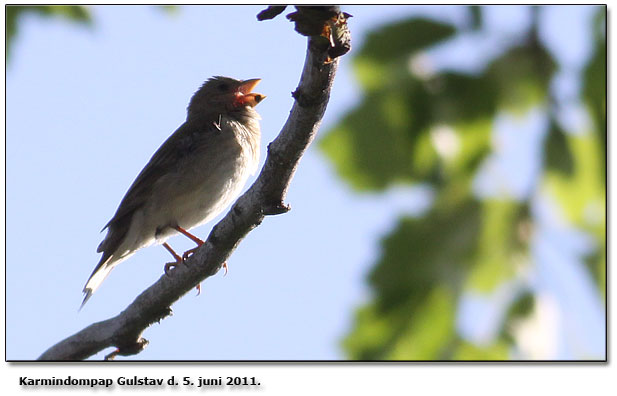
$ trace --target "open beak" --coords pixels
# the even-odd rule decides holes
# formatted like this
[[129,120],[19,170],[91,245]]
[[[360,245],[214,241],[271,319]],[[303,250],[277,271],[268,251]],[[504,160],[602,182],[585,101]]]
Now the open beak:
[[235,106],[249,106],[254,107],[263,100],[267,96],[257,93],[250,92],[260,83],[261,79],[256,79],[244,80],[239,86],[237,90],[236,95]]

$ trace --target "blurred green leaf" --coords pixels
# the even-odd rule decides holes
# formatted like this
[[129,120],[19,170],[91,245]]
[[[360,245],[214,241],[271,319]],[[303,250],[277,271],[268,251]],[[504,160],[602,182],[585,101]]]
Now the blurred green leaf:
[[607,86],[606,75],[607,66],[606,59],[606,10],[604,6],[600,6],[596,15],[595,21],[594,42],[594,48],[592,56],[583,73],[583,98],[587,102],[593,118],[594,124],[594,129],[598,136],[598,143],[601,145],[599,158],[602,165],[600,176],[603,180],[605,177],[605,171],[604,166],[606,159],[605,155],[607,134],[606,111]]
[[384,26],[380,29],[375,30],[367,35],[363,46],[357,53],[357,58],[362,59],[366,58],[375,60],[380,63],[386,63],[394,59],[408,56],[416,51],[429,47],[453,35],[457,30],[451,25],[438,22],[426,19],[415,18],[402,21]]
[[355,74],[362,86],[366,91],[397,89],[400,83],[408,83],[409,75],[409,62],[412,55],[430,47],[446,39],[454,34],[456,30],[453,26],[424,19],[415,18],[389,25],[368,34],[364,44],[357,52],[353,60]]
[[9,59],[11,51],[11,46],[17,34],[19,19],[24,15],[29,13],[36,14],[46,17],[59,17],[83,25],[89,25],[93,22],[88,10],[85,6],[73,5],[57,5],[35,6],[24,6],[6,5],[6,58]]
[[458,122],[453,127],[457,137],[458,145],[456,152],[450,159],[444,158],[447,171],[450,179],[456,178],[460,180],[469,179],[465,182],[470,182],[479,166],[490,151],[490,140],[492,129],[492,119],[488,118],[479,118],[474,120]]
[[433,287],[444,282],[452,287],[458,286],[467,268],[468,259],[473,250],[479,234],[481,206],[477,201],[469,200],[454,206],[433,209],[427,216],[420,218],[403,218],[393,232],[382,241],[382,257],[370,275],[369,282],[377,294],[376,299],[378,308],[386,311],[400,304],[405,304],[410,301],[417,305]]
[[586,258],[585,263],[587,267],[592,275],[598,286],[599,291],[603,299],[606,303],[606,253],[606,239],[604,238],[601,245],[597,247],[594,253],[590,255]]
[[506,313],[500,332],[499,338],[507,342],[514,342],[515,337],[512,332],[514,329],[511,324],[519,322],[533,313],[535,305],[535,295],[529,290],[525,290],[516,297],[515,301],[511,304]]
[[467,361],[480,361],[503,360],[507,360],[509,356],[510,345],[503,341],[499,341],[489,346],[477,346],[467,342],[462,342],[454,352],[451,358],[452,360]]
[[471,19],[471,25],[472,29],[476,29],[476,30],[481,28],[483,23],[482,18],[482,7],[477,5],[468,6],[468,7]]
[[173,5],[158,5],[160,6],[156,6],[156,8],[168,14],[173,15],[177,14],[178,13],[180,9],[179,6]]
[[567,142],[572,154],[574,172],[569,177],[559,173],[547,171],[545,177],[545,185],[548,189],[559,201],[566,217],[571,223],[580,225],[589,230],[595,230],[603,234],[604,230],[605,216],[604,206],[605,202],[605,188],[604,181],[597,176],[601,174],[600,165],[597,160],[600,146],[597,141],[597,135],[588,132],[579,134],[567,134]]
[[424,99],[429,100],[431,104],[431,117],[434,122],[457,122],[463,120],[471,120],[493,116],[496,111],[499,92],[493,82],[483,76],[474,76],[457,73],[441,73],[430,79],[425,84],[429,97]]
[[535,300],[534,296],[531,291],[527,291],[520,294],[513,304],[510,307],[506,315],[510,319],[520,319],[525,318],[530,315],[533,311],[535,304]]
[[[489,120],[497,109],[498,92],[491,79],[481,76],[473,76],[457,73],[442,73],[432,78],[420,79],[412,75],[409,69],[410,58],[414,52],[439,42],[451,36],[456,31],[452,26],[421,19],[412,19],[391,25],[368,35],[366,42],[358,52],[354,60],[356,75],[367,91],[362,103],[345,116],[320,142],[320,147],[334,164],[338,173],[356,190],[382,190],[394,184],[420,182],[437,182],[450,174],[440,166],[447,167],[449,163],[464,163],[468,165],[466,179],[471,180],[471,173],[488,151]],[[435,142],[430,133],[433,128],[439,129],[445,125],[455,129],[455,144],[464,143],[455,161],[440,156],[433,146]],[[479,129],[474,131],[469,128],[482,125]]]
[[485,73],[490,77],[499,93],[499,106],[517,113],[522,113],[526,111],[532,106],[546,102],[548,96],[550,80],[556,68],[556,63],[544,47],[539,45],[532,45],[533,41],[524,45],[520,45],[512,48],[491,63]]
[[385,360],[388,349],[388,344],[387,340],[393,339],[393,334],[395,327],[391,324],[392,318],[396,318],[396,314],[386,315],[378,312],[373,304],[371,304],[357,308],[354,318],[354,326],[352,334],[348,335],[343,341],[343,346],[351,360]]
[[[344,341],[345,350],[353,359],[432,359],[499,360],[508,358],[515,335],[510,333],[511,323],[530,313],[535,297],[530,291],[520,296],[504,315],[499,336],[488,345],[474,345],[460,338],[454,325],[460,295],[470,288],[477,292],[489,292],[515,275],[518,264],[530,261],[529,242],[535,230],[529,202],[474,198],[473,185],[478,167],[499,142],[491,141],[496,115],[503,112],[524,114],[532,108],[545,113],[551,122],[544,145],[544,168],[539,169],[542,186],[561,200],[568,219],[593,234],[603,248],[605,223],[604,202],[605,187],[599,178],[597,134],[583,132],[576,135],[565,134],[555,122],[550,86],[557,66],[540,37],[543,20],[540,8],[533,8],[531,26],[525,39],[518,41],[490,63],[484,71],[473,75],[447,71],[436,72],[425,62],[421,50],[453,36],[455,30],[450,27],[422,26],[414,20],[396,23],[370,35],[366,45],[358,51],[354,64],[356,75],[365,93],[362,103],[351,111],[320,141],[320,146],[344,180],[357,190],[383,190],[394,184],[422,182],[431,186],[435,192],[433,207],[420,218],[401,218],[394,230],[383,239],[381,255],[369,277],[374,299],[357,311],[353,328]],[[597,254],[588,258],[599,282],[606,279],[602,264],[606,255]],[[606,75],[589,82],[585,92],[596,101]],[[473,26],[481,25],[482,8],[470,8]],[[588,67],[597,71],[602,59],[597,51]],[[428,33],[411,39],[411,31],[424,28]],[[592,105],[605,112],[605,97]]]
[[405,329],[399,333],[389,352],[385,358],[389,360],[430,360],[443,355],[455,334],[455,320],[456,298],[448,287],[437,286],[428,294],[424,303],[418,307],[413,316],[409,320]]
[[408,133],[411,128],[413,113],[401,108],[407,103],[406,98],[398,97],[396,92],[388,95],[375,94],[366,98],[360,106],[349,113],[320,141],[320,147],[335,165],[338,172],[356,190],[382,190],[392,183],[413,181],[411,153],[414,146],[414,136]]
[[597,242],[595,252],[588,257],[586,261],[602,293],[605,293],[606,267],[606,254],[605,250],[606,238],[606,187],[605,182],[600,176],[604,165],[597,160],[601,153],[598,134],[589,132],[585,133],[567,135],[567,142],[572,154],[574,171],[570,176],[554,171],[547,171],[544,177],[543,187],[556,199],[569,222],[591,233]]
[[554,120],[551,120],[548,135],[544,143],[544,149],[545,165],[548,170],[563,173],[564,175],[569,176],[573,174],[574,169],[572,154],[568,145],[565,133]]
[[358,311],[356,315],[354,329],[344,342],[345,349],[353,359],[430,359],[444,352],[454,336],[455,301],[462,288],[462,283],[480,227],[480,206],[478,202],[470,200],[442,210],[432,210],[428,216],[421,218],[404,218],[382,243],[382,257],[370,276],[369,281],[375,293],[374,302]]
[[528,231],[530,220],[527,206],[514,201],[490,199],[483,201],[481,230],[476,251],[471,259],[472,265],[469,273],[468,286],[476,291],[488,293],[493,291],[500,284],[514,275],[517,262],[525,254],[527,246],[523,242],[520,234]]
[[[320,140],[320,147],[335,165],[337,171],[356,190],[381,190],[398,183],[437,181],[439,158],[434,148],[430,128],[447,126],[449,122],[457,152],[453,155],[451,163],[466,172],[468,179],[489,150],[490,120],[496,109],[497,92],[484,78],[448,73],[429,81],[420,81],[408,75],[394,88],[370,91],[359,106],[350,112]],[[442,158],[442,165],[448,167],[448,158]],[[448,138],[437,133],[436,138]],[[464,177],[460,172],[456,176]]]

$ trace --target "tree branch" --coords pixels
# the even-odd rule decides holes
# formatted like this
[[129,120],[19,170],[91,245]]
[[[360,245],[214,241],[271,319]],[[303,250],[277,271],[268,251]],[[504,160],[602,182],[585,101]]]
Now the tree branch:
[[[339,59],[332,59],[331,49],[337,45],[332,37],[321,35],[309,37],[306,59],[299,85],[292,95],[296,99],[289,117],[277,138],[269,144],[266,161],[257,179],[247,192],[238,199],[224,218],[213,228],[206,241],[183,265],[176,267],[170,276],[163,275],[151,286],[143,292],[123,311],[114,317],[91,325],[51,347],[40,356],[38,360],[79,360],[84,359],[110,346],[114,346],[118,349],[106,357],[113,358],[117,355],[133,355],[143,350],[149,342],[140,336],[147,327],[171,314],[171,305],[202,281],[216,273],[246,235],[263,221],[265,216],[286,213],[290,208],[283,203],[290,183],[301,157],[314,138],[325,112]],[[345,29],[347,42],[349,37],[345,21],[347,16],[336,7],[323,7],[328,13],[336,10],[336,17],[322,18],[323,31],[332,36],[335,30]],[[315,24],[314,8],[310,17]],[[296,13],[303,13],[301,6]]]

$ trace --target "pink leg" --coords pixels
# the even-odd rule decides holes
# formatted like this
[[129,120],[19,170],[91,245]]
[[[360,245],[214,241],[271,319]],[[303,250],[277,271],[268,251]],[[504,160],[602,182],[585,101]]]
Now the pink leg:
[[170,270],[175,267],[181,263],[182,263],[182,257],[180,257],[166,242],[162,244],[170,253],[174,258],[176,261],[174,262],[166,263],[164,269],[165,274],[169,276],[170,276]]
[[193,241],[199,246],[200,246],[204,244],[204,241],[193,235],[181,227],[177,226],[176,225],[175,229],[192,240]]

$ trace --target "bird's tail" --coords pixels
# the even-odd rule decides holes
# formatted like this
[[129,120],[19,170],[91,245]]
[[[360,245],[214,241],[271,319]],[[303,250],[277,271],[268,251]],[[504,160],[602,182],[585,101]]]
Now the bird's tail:
[[110,256],[104,254],[100,261],[91,275],[84,287],[83,291],[85,295],[84,299],[79,309],[80,311],[85,304],[106,278],[118,262],[118,261],[113,259],[113,255],[108,255]]
[[79,308],[79,311],[82,311],[81,310],[88,300],[89,300],[93,293],[93,290],[91,289],[87,289],[85,288],[84,290],[85,296]]

